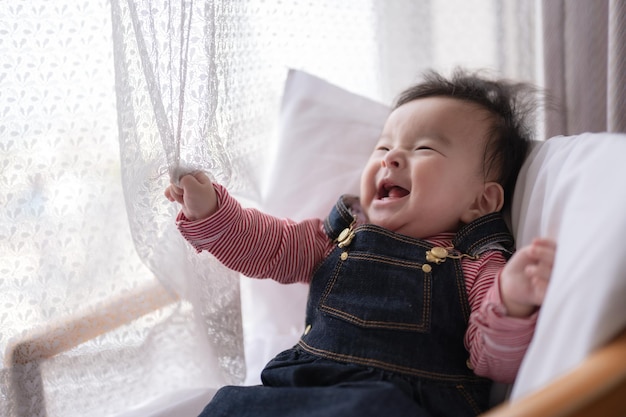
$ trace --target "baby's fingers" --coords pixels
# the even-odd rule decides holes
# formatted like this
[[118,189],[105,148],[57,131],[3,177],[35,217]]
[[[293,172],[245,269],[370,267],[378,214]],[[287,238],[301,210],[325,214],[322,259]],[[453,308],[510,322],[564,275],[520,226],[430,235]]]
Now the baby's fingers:
[[533,289],[533,293],[535,298],[534,302],[538,305],[542,304],[546,294],[549,282],[549,280],[536,276],[531,279],[531,284]]
[[197,171],[193,173],[193,177],[201,184],[211,184],[212,181],[206,173],[202,171]]
[[171,185],[167,187],[164,193],[166,197],[169,201],[175,201],[182,204],[183,202],[183,189],[178,187],[173,184],[171,184]]
[[556,252],[556,242],[550,239],[541,238],[533,241],[531,245],[530,256],[536,261],[552,267],[554,260]]
[[552,270],[552,264],[538,263],[533,263],[535,264],[530,264],[526,266],[525,271],[526,276],[533,280],[535,279],[539,279],[543,280],[547,282],[549,280]]

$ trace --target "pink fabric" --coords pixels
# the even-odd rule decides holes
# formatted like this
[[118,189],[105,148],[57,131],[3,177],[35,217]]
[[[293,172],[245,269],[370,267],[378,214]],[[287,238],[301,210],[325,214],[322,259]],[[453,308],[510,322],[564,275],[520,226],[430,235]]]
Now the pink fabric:
[[[267,215],[253,209],[245,209],[221,186],[215,183],[220,209],[208,219],[191,222],[181,212],[177,218],[178,227],[182,234],[199,252],[205,250],[211,253],[225,265],[248,276],[258,278],[271,278],[281,283],[309,282],[315,267],[333,248],[335,244],[325,235],[322,219],[312,219],[296,222]],[[502,382],[513,382],[523,357],[532,337],[536,321],[536,314],[526,319],[507,317],[500,296],[497,277],[506,261],[499,251],[491,251],[481,255],[479,260],[464,259],[462,263],[469,303],[472,311],[465,340],[475,373]],[[453,233],[443,233],[427,240],[436,245],[450,247]]]

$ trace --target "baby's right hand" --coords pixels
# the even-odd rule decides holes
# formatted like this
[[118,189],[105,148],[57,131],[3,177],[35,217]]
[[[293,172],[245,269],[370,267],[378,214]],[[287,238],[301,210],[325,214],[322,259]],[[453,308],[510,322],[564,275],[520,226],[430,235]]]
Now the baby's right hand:
[[183,176],[180,180],[180,187],[174,184],[170,184],[166,189],[164,193],[166,197],[169,201],[175,201],[182,205],[182,210],[187,219],[192,220],[199,220],[209,217],[217,211],[217,196],[212,183],[208,176],[202,172],[196,172],[196,173]]

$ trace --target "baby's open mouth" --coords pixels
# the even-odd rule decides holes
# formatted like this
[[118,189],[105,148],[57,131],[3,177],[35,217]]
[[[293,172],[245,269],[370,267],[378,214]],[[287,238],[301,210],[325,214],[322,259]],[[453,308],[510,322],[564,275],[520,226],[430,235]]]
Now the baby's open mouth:
[[409,194],[409,191],[401,187],[391,183],[384,183],[379,186],[377,198],[379,199],[392,198],[400,198],[404,197]]

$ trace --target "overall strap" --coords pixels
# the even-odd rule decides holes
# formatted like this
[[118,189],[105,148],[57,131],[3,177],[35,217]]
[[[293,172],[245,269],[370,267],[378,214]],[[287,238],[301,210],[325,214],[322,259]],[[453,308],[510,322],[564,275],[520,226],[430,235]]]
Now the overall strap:
[[358,201],[358,197],[347,195],[342,195],[337,202],[324,222],[324,230],[331,240],[337,239],[343,230],[353,225],[355,221],[355,218],[348,207],[354,202]]
[[458,231],[453,240],[454,247],[458,250],[469,255],[474,256],[478,255],[486,249],[490,249],[497,246],[510,256],[514,251],[514,239],[501,213],[495,212],[483,216],[464,226]]

